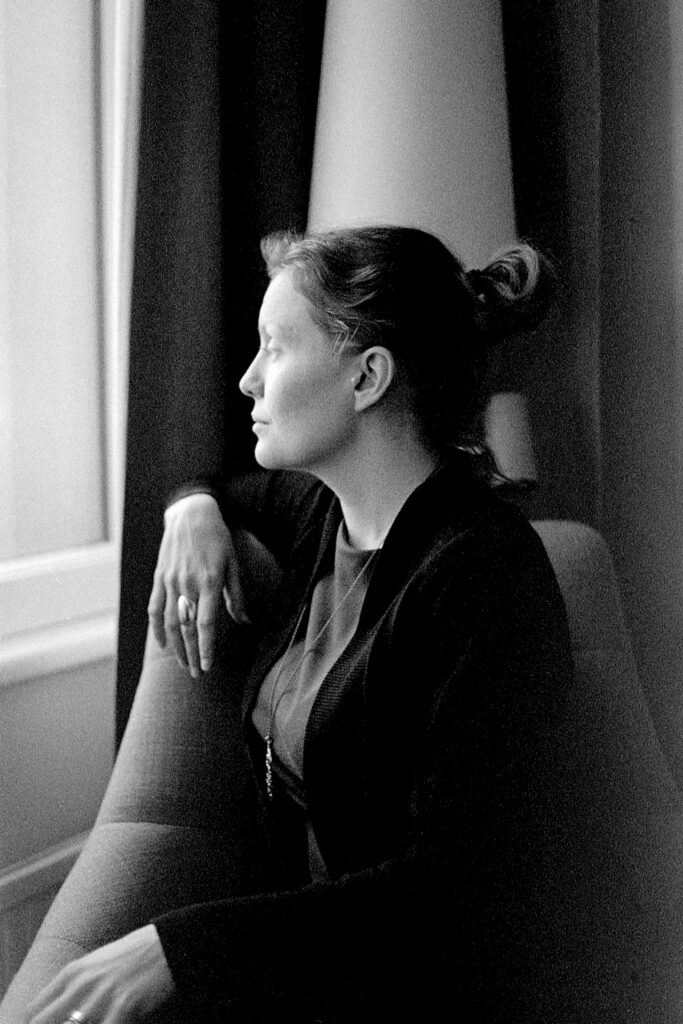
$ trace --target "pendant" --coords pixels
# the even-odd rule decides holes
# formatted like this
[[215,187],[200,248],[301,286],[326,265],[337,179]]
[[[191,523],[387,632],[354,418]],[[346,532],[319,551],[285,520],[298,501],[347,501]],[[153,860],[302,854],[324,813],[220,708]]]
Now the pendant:
[[269,733],[265,738],[266,749],[265,758],[265,782],[268,799],[272,802],[273,796],[273,738]]

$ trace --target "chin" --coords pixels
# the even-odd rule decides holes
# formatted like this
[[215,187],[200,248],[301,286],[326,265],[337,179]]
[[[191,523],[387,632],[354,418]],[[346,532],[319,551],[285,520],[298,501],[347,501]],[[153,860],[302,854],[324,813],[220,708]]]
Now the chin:
[[255,446],[254,457],[258,465],[267,470],[278,470],[299,471],[315,473],[313,469],[309,467],[309,461],[302,457],[297,458],[296,456],[271,450],[260,442]]
[[267,447],[258,442],[254,451],[254,456],[258,465],[265,469],[281,469],[292,468],[282,458],[278,458],[277,453],[269,452]]
[[270,463],[267,457],[265,457],[256,450],[254,453],[254,457],[257,464],[263,468],[268,469],[275,468]]

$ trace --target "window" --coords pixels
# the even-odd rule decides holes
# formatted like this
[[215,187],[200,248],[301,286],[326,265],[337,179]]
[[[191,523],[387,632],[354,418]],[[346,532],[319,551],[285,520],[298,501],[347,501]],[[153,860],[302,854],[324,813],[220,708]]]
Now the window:
[[103,4],[78,0],[0,0],[0,480],[0,683],[32,674],[48,657],[60,668],[66,661],[113,652],[116,622],[123,459],[128,297],[130,282],[137,74],[142,4],[111,0]]

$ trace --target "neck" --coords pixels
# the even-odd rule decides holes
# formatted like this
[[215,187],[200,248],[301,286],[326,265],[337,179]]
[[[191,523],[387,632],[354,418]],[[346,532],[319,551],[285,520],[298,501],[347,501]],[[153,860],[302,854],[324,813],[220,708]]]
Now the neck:
[[371,437],[365,436],[335,465],[317,474],[339,497],[351,545],[366,550],[381,546],[403,504],[414,490],[425,481],[437,465],[437,457],[416,440],[412,432],[373,431]]

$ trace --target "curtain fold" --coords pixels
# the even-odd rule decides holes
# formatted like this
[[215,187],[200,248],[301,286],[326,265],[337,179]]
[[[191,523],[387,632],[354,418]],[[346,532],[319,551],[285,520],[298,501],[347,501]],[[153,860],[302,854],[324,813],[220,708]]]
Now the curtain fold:
[[145,10],[136,225],[131,314],[127,457],[123,525],[117,683],[117,741],[121,739],[139,676],[147,624],[146,610],[161,533],[164,500],[174,487],[198,473],[235,472],[252,463],[250,426],[236,384],[252,350],[257,312],[264,285],[257,242],[265,232],[286,227],[305,228],[325,10],[324,0],[258,0],[228,12],[218,0],[148,0]]
[[514,189],[518,230],[552,251],[558,263],[562,291],[559,315],[522,362],[504,365],[500,389],[521,390],[529,396],[535,448],[541,468],[540,488],[524,509],[535,517],[574,518],[593,524],[604,534],[614,559],[639,675],[662,744],[679,786],[683,785],[681,665],[683,661],[683,519],[680,513],[683,484],[683,362],[680,351],[683,334],[683,209],[680,168],[683,157],[680,126],[683,122],[683,17],[679,0],[572,0],[502,0]]
[[501,353],[498,390],[521,390],[529,399],[535,445],[541,470],[541,487],[524,508],[535,517],[565,517],[596,523],[600,498],[599,375],[600,189],[600,144],[601,94],[599,40],[599,0],[502,0],[502,9],[513,184],[518,234],[547,251],[556,262],[561,289],[558,314],[543,328],[541,335]]

